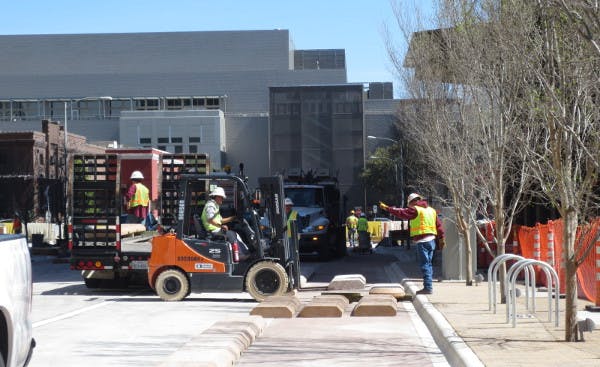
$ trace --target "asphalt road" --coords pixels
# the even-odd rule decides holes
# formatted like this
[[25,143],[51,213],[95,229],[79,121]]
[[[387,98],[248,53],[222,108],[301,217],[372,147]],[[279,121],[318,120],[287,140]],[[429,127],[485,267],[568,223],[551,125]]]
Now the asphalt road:
[[[80,278],[79,273],[68,269],[68,264],[54,264],[53,257],[33,256],[33,330],[37,344],[30,366],[125,366],[156,365],[217,321],[239,316],[247,316],[256,303],[247,293],[232,293],[192,294],[182,302],[163,302],[151,290],[143,288],[120,290],[87,289]],[[352,254],[341,261],[323,262],[302,261],[302,274],[309,277],[309,285],[315,289],[326,284],[337,274],[363,274],[369,283],[391,282],[388,269],[395,259],[390,256],[375,253],[371,255]],[[394,337],[393,345],[403,346],[409,341],[420,354],[421,362],[430,360],[427,355],[440,355],[412,308],[410,304],[401,318],[394,321],[396,329],[405,330]],[[246,366],[260,361],[261,345],[268,347],[277,337],[277,323],[272,323],[264,332],[264,338],[258,339],[241,361]],[[415,333],[421,334],[419,345],[414,344]],[[385,331],[388,345],[391,329]],[[321,334],[321,338],[327,338],[327,334]],[[304,344],[310,348],[310,340]],[[280,360],[284,365],[290,361]]]

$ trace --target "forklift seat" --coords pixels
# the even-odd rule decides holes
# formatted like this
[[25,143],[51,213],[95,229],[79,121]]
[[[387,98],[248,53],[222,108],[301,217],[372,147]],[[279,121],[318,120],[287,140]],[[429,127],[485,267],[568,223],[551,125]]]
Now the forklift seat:
[[196,233],[196,238],[200,239],[204,239],[225,240],[225,235],[221,233],[211,233],[206,230],[201,222],[200,216],[196,213],[194,214],[193,215],[193,220]]

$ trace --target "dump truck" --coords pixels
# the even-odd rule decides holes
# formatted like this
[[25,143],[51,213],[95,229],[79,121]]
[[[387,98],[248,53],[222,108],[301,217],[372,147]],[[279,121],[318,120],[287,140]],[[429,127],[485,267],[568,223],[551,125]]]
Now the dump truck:
[[[68,247],[70,251],[70,269],[81,272],[83,280],[88,288],[108,287],[124,287],[130,284],[146,285],[147,281],[147,260],[151,250],[151,241],[164,221],[167,225],[172,221],[177,210],[177,181],[181,173],[192,171],[205,173],[209,171],[209,157],[205,154],[171,154],[155,149],[111,149],[106,154],[92,155],[75,155],[72,160],[68,191]],[[126,223],[126,204],[124,198],[131,174],[135,169],[143,172],[145,186],[149,187],[150,203],[150,212],[158,224],[154,229],[139,223]]]
[[291,169],[286,177],[284,186],[285,196],[290,198],[294,203],[293,210],[297,211],[297,225],[299,236],[299,250],[301,255],[316,255],[322,260],[327,260],[333,257],[340,257],[346,255],[346,248],[344,218],[342,213],[340,192],[336,178],[330,175],[327,169],[309,170],[306,174],[297,169]]
[[[166,228],[165,233],[152,239],[152,250],[149,262],[148,279],[151,287],[164,301],[180,301],[193,292],[248,292],[254,299],[261,301],[269,296],[280,295],[300,287],[300,271],[296,230],[292,223],[292,235],[288,237],[283,191],[283,181],[281,176],[259,178],[259,189],[250,193],[245,181],[235,175],[221,174],[205,175],[182,175],[179,181],[177,216],[171,228]],[[236,231],[247,248],[247,253],[240,248],[241,244],[228,242],[225,237],[214,233],[207,233],[200,220],[207,193],[216,187],[223,187],[226,193],[225,202],[221,205],[220,212],[229,211],[226,216],[234,215],[237,219],[227,225]],[[260,227],[261,221],[270,223],[268,230]]]

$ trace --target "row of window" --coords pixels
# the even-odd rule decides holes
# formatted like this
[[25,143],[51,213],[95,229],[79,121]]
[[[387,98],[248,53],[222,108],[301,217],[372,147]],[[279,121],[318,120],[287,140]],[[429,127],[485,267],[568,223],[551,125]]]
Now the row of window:
[[276,103],[273,111],[274,115],[300,115],[300,113],[313,114],[343,114],[362,113],[362,103],[358,102],[339,102],[332,105],[327,103],[308,103],[304,102],[302,103],[293,102],[289,103]]
[[[187,152],[184,151],[185,146],[181,145],[165,146],[167,145],[157,145],[156,148],[157,149],[165,151],[172,153],[198,153],[200,148],[196,145],[188,145],[187,148]],[[142,145],[143,148],[154,148],[154,146],[150,145]]]
[[[176,143],[180,144],[184,142],[182,137],[158,137],[157,139],[157,143],[160,144]],[[144,137],[139,139],[139,144],[144,145],[152,144],[152,138],[148,137]],[[191,143],[201,143],[201,138],[199,137],[188,137],[188,142]]]
[[81,100],[0,100],[0,119],[5,121],[18,120],[63,119],[66,113],[69,119],[103,119],[118,118],[123,111],[202,109],[220,109],[222,100],[218,97],[149,97],[147,98],[115,98],[111,99],[103,98],[88,98]]

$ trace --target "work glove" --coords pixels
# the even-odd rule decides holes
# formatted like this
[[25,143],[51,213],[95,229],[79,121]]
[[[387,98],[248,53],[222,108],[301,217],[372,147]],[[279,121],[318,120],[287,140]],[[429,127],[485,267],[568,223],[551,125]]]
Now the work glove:
[[446,245],[445,238],[438,238],[437,241],[437,249],[439,250],[443,250],[443,249]]
[[389,206],[382,202],[379,202],[379,206],[382,210],[386,210],[387,211],[389,207]]

